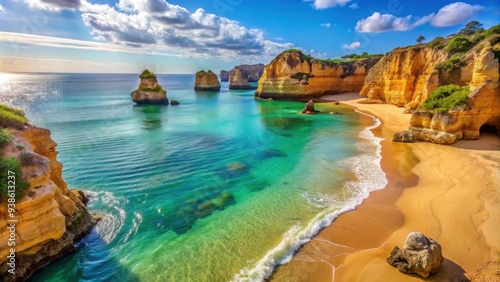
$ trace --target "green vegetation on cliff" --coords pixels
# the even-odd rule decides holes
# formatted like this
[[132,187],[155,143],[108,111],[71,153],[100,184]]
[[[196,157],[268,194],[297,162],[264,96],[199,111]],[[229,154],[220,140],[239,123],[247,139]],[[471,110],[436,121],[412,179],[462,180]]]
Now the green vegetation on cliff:
[[148,70],[149,69],[146,69],[141,73],[140,78],[156,78],[156,75]]
[[470,90],[468,86],[461,87],[457,85],[451,84],[438,87],[431,94],[431,95],[420,107],[424,109],[433,110],[437,112],[442,114],[447,112],[451,110],[457,109],[466,108],[468,105],[467,101]]
[[13,140],[12,139],[10,132],[2,128],[0,128],[0,149],[1,149]]
[[25,113],[21,110],[15,109],[11,107],[4,105],[0,104],[0,127],[5,128],[11,127],[17,129],[22,129],[27,122],[28,122],[26,118],[25,117]]
[[148,87],[140,86],[135,90],[133,91],[144,91],[155,92],[159,92],[163,91],[163,89],[159,84],[157,87],[151,88],[153,87]]
[[310,63],[319,62],[325,65],[330,65],[328,66],[335,65],[345,63],[353,62],[358,60],[383,56],[383,54],[368,54],[366,51],[359,55],[355,53],[345,55],[340,58],[333,58],[321,59],[315,58],[308,54],[304,54],[301,50],[297,49],[289,49],[284,51],[277,56],[278,57],[288,53],[299,53],[301,61],[306,61]]
[[[26,191],[29,187],[29,183],[28,183],[21,177],[22,173],[20,163],[18,159],[14,157],[6,158],[0,155],[0,201],[8,197],[9,186],[15,186],[15,199],[21,199],[24,195]],[[14,180],[8,176],[10,175],[15,175],[15,182],[9,182]]]

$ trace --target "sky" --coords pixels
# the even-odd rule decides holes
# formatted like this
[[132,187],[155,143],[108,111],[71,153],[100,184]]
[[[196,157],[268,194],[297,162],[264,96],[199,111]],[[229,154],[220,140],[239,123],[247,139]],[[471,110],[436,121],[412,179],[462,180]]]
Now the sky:
[[429,41],[438,36],[445,36],[460,31],[468,21],[477,20],[487,28],[500,23],[500,0],[468,0],[464,2],[435,0],[217,0],[0,0],[0,72],[55,72],[136,73],[145,68],[157,73],[193,73],[200,69],[228,70],[239,64],[269,63],[278,53],[290,48],[297,48],[318,58],[336,58],[349,53],[385,53],[395,48],[415,44],[416,38],[422,35]]

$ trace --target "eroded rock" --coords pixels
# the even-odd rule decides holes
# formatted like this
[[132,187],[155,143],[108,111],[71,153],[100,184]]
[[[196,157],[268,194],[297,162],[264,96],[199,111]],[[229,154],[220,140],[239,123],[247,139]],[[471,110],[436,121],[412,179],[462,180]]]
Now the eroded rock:
[[387,260],[389,264],[397,268],[400,272],[408,274],[416,274],[426,279],[429,275],[436,274],[440,269],[444,259],[442,255],[441,245],[431,238],[427,237],[423,234],[419,232],[413,232],[408,235],[403,250],[396,246],[394,248]]

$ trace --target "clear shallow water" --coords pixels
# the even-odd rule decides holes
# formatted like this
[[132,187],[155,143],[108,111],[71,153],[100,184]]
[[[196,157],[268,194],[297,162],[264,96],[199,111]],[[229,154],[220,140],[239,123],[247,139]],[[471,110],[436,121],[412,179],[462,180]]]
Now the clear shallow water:
[[159,82],[168,92],[168,98],[180,101],[181,106],[134,106],[128,93],[138,84],[137,75],[89,74],[13,74],[0,76],[0,102],[16,106],[25,110],[32,123],[51,130],[53,139],[58,143],[59,159],[64,165],[63,175],[69,186],[84,190],[91,196],[89,209],[106,215],[91,234],[79,244],[78,252],[50,265],[32,277],[32,281],[219,281],[242,280],[258,281],[271,274],[274,265],[289,260],[294,251],[341,213],[354,208],[371,191],[385,186],[385,177],[379,166],[380,146],[367,127],[376,125],[372,118],[333,104],[316,104],[321,111],[341,113],[306,116],[297,114],[305,105],[297,102],[254,101],[252,91],[229,91],[223,81],[221,93],[195,93],[192,89],[195,77],[191,75],[159,75]]

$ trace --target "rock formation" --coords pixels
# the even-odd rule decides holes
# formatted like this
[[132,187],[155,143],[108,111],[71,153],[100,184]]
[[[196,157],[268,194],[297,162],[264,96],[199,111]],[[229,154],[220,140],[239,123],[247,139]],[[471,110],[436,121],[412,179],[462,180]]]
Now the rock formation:
[[314,108],[314,104],[313,100],[311,100],[306,103],[304,110],[302,110],[302,113],[305,114],[315,114],[321,112]]
[[223,81],[229,81],[230,72],[225,70],[221,70],[220,73],[220,80]]
[[131,96],[134,102],[138,104],[168,105],[167,92],[158,84],[156,74],[149,72],[146,68],[140,76],[140,83],[137,89],[132,92]]
[[253,65],[241,65],[237,66],[230,71],[229,72],[224,70],[223,69],[220,73],[221,81],[229,81],[230,77],[234,75],[233,72],[234,72],[236,68],[240,69],[243,73],[244,78],[248,80],[250,82],[257,82],[260,78],[262,76],[265,65],[263,64],[255,64]]
[[210,69],[207,73],[203,70],[196,72],[195,82],[195,86],[194,87],[195,91],[220,91],[220,87],[221,87],[220,83],[216,75]]
[[358,92],[362,89],[366,76],[371,68],[376,64],[381,57],[376,57],[349,62],[339,63],[335,63],[331,61],[321,61],[305,55],[301,52],[297,50],[289,50],[282,53],[265,66],[263,75],[259,81],[258,87],[254,97],[266,99],[268,98],[277,99],[293,100],[297,99],[301,100],[317,98],[323,95],[332,94],[337,94],[347,92]]
[[[413,112],[410,122],[410,133],[414,139],[442,144],[451,144],[460,139],[478,139],[480,134],[480,128],[484,125],[495,127],[500,134],[500,112],[499,63],[499,59],[495,57],[492,46],[478,44],[478,47],[471,50],[461,58],[461,68],[457,69],[453,82],[459,85],[468,86],[471,90],[467,100],[468,107],[464,109],[454,109],[441,113],[432,110],[418,109]],[[434,89],[448,82],[449,76],[445,76],[432,59],[440,61],[449,60],[451,55],[443,51],[433,51],[430,47],[419,51],[409,49],[404,52],[399,50],[393,55],[389,54],[377,64],[367,78],[367,84],[361,93],[367,95],[368,100],[378,100],[410,108],[415,108],[426,100]],[[413,74],[405,72],[409,69],[413,70]],[[375,79],[377,73],[382,77]],[[403,78],[407,76],[407,80],[395,78]],[[386,68],[386,71],[379,71]]]
[[243,70],[238,67],[236,67],[230,72],[229,85],[229,89],[234,90],[248,90],[255,89],[258,87],[251,86],[245,76]]
[[[57,152],[55,148],[57,144],[51,139],[49,130],[26,124],[25,129],[19,130],[8,129],[12,136],[12,141],[3,148],[0,152],[6,158],[14,157],[21,160],[22,175],[17,175],[16,183],[22,178],[29,183],[29,187],[22,197],[17,199],[15,218],[10,218],[7,208],[7,198],[0,198],[0,275],[2,281],[22,281],[26,279],[37,269],[75,250],[74,243],[88,234],[96,222],[86,209],[80,198],[86,198],[74,190],[69,190],[62,176],[62,164],[56,160]],[[17,220],[15,244],[16,264],[15,276],[7,272],[9,267],[6,261],[12,247],[7,245],[8,239],[10,235],[7,228],[8,220]]]
[[432,274],[436,274],[440,269],[444,259],[442,255],[441,247],[439,243],[419,232],[413,232],[408,235],[403,250],[396,246],[394,248],[387,260],[389,264],[397,268],[400,272],[408,274],[417,274],[425,279]]

